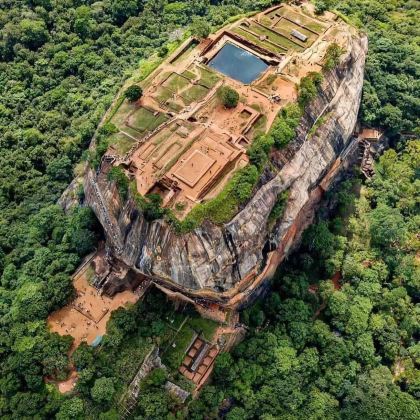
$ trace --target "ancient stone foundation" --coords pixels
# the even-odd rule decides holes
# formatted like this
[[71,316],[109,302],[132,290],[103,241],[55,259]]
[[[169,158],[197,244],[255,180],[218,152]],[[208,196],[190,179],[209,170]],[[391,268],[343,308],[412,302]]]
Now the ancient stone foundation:
[[[230,222],[220,226],[207,221],[188,234],[177,234],[165,220],[147,221],[132,199],[122,202],[114,183],[108,181],[107,177],[92,170],[88,171],[85,178],[85,190],[86,202],[95,212],[104,229],[111,258],[120,262],[140,278],[152,280],[174,294],[198,303],[216,302],[225,307],[236,307],[246,300],[253,290],[257,289],[263,280],[270,277],[277,266],[297,243],[303,230],[311,221],[324,192],[340,171],[357,151],[357,140],[353,135],[360,103],[367,46],[367,39],[350,32],[342,36],[347,36],[347,51],[336,68],[325,75],[319,94],[306,110],[298,128],[296,139],[283,150],[274,152],[270,158],[277,171],[260,184],[249,201]],[[287,190],[289,195],[283,216],[271,227],[267,221],[280,193]],[[103,284],[109,290],[121,290],[116,284]],[[118,276],[114,276],[109,282],[118,281]]]

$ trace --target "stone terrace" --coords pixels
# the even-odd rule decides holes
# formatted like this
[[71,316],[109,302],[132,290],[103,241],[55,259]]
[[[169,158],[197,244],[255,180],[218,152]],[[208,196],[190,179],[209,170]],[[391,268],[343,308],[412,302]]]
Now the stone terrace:
[[[332,42],[340,42],[339,22],[335,22],[333,14],[328,21],[322,21],[314,17],[306,8],[280,5],[250,18],[242,19],[216,33],[200,43],[194,40],[188,40],[142,84],[144,95],[137,103],[124,102],[110,121],[120,130],[113,137],[105,158],[124,169],[128,177],[136,182],[138,192],[143,195],[156,193],[162,196],[164,206],[174,209],[176,216],[181,219],[198,203],[210,199],[223,189],[233,173],[248,163],[246,151],[255,137],[268,131],[282,107],[296,100],[296,84],[311,71],[319,71],[328,45]],[[228,43],[232,44],[266,64],[265,69],[248,85],[213,69],[211,61]],[[230,86],[240,93],[240,102],[235,109],[224,109],[216,93],[221,86]]]

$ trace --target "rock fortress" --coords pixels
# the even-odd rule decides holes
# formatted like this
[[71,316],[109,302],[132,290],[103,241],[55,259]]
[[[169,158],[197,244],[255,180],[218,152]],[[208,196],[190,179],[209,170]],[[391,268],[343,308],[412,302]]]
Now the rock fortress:
[[[152,283],[172,298],[193,303],[204,316],[222,319],[225,313],[243,306],[263,288],[281,262],[298,243],[301,233],[311,222],[324,193],[360,152],[361,142],[354,133],[360,103],[367,46],[367,39],[335,14],[327,12],[322,18],[315,16],[311,5],[306,3],[300,6],[281,5],[236,21],[203,40],[188,39],[145,79],[138,83],[144,92],[138,101],[118,100],[105,122],[115,128],[97,168],[88,167],[84,177],[85,204],[93,209],[104,230],[105,246],[84,265],[91,271],[91,283],[100,295],[111,297],[118,293],[131,291],[138,296]],[[304,77],[315,74],[323,75],[315,98],[304,108],[293,140],[286,147],[270,149],[268,162],[260,172],[249,196],[237,204],[229,220],[208,216],[209,209],[230,198],[229,187],[239,172],[250,166],[249,149],[257,138],[268,133],[283,110],[298,100],[298,87]],[[239,93],[239,103],[231,108],[224,106],[219,92],[227,86]],[[331,44],[340,47],[341,56],[333,68],[325,70],[326,55]],[[130,187],[124,193],[112,175],[116,169]],[[273,211],[280,197],[286,197],[281,214],[272,219]],[[150,216],[151,199],[158,216]]]

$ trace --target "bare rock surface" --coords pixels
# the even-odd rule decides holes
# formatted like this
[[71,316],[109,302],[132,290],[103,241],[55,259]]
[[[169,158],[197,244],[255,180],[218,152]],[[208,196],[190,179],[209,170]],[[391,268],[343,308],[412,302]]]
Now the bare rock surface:
[[[303,210],[311,217],[316,209],[309,206],[311,193],[320,183],[339,157],[355,140],[352,135],[356,122],[361,97],[367,42],[366,38],[352,35],[350,42],[350,48],[337,68],[326,75],[322,85],[322,91],[307,109],[298,129],[298,136],[286,149],[273,153],[272,159],[278,170],[277,175],[258,189],[244,208],[227,224],[220,226],[207,222],[190,233],[181,235],[175,233],[169,224],[162,220],[147,222],[131,198],[122,205],[115,184],[108,182],[105,175],[98,175],[92,170],[88,171],[85,178],[85,194],[87,204],[92,207],[103,226],[113,256],[140,274],[178,287],[182,290],[193,294],[204,289],[217,293],[226,292],[256,269],[261,272],[264,260],[263,249],[268,240],[275,246],[280,246],[286,234]],[[272,232],[268,229],[267,220],[279,194],[289,189],[289,199],[283,216]],[[313,125],[321,115],[329,115],[312,136],[307,135]]]

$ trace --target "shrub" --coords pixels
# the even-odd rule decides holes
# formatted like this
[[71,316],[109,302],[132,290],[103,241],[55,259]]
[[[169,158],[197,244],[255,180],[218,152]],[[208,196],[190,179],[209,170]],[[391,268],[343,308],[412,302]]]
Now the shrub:
[[278,149],[285,147],[289,142],[293,140],[296,135],[296,130],[299,124],[300,119],[302,116],[302,109],[295,104],[291,104],[282,109],[280,114],[275,121],[271,130],[269,134],[272,144]]
[[115,379],[111,378],[101,377],[103,378],[96,379],[94,384],[91,390],[91,395],[93,400],[99,404],[103,404],[107,406],[111,402],[115,393],[114,380]]
[[141,87],[137,85],[133,84],[126,89],[125,93],[125,97],[131,102],[137,101],[142,96],[143,92]]
[[162,206],[163,198],[158,194],[149,194],[145,196],[146,200],[143,206],[143,210],[146,220],[151,221],[162,218],[165,215],[166,211]]
[[238,209],[239,205],[244,203],[250,196],[254,187],[258,180],[260,172],[256,166],[249,165],[237,171],[221,192],[213,199],[205,203],[200,204],[193,208],[186,218],[181,222],[171,217],[170,220],[175,228],[181,233],[187,232],[192,230],[201,224],[204,220],[208,220],[214,223],[224,223],[230,220],[234,216]]
[[302,78],[298,90],[298,102],[302,109],[303,109],[316,97],[317,93],[317,89],[320,85],[322,80],[322,75],[315,72],[313,72]]
[[96,169],[98,168],[101,162],[101,159],[107,150],[109,145],[109,138],[106,137],[102,135],[98,137],[97,143],[94,152],[88,154],[90,155],[89,160],[92,167]]
[[325,1],[319,0],[320,1],[316,1],[315,6],[315,13],[319,15],[324,13],[324,12],[328,10],[328,5]]
[[166,381],[167,377],[167,373],[165,369],[161,368],[155,368],[157,369],[153,369],[150,373],[145,379],[143,383],[143,386],[147,388],[163,386]]
[[192,35],[197,37],[198,38],[203,39],[208,37],[208,36],[211,32],[211,27],[207,20],[201,17],[195,17],[191,25],[191,31]]
[[119,131],[117,127],[112,123],[109,122],[105,124],[100,128],[100,134],[105,136],[109,136],[118,132]]
[[323,70],[325,71],[329,71],[336,67],[338,64],[341,56],[343,52],[343,49],[336,43],[332,43],[328,48],[324,59]]
[[107,177],[109,181],[115,181],[120,195],[123,201],[124,200],[125,201],[128,197],[129,181],[123,170],[119,167],[113,167],[108,173]]
[[226,108],[234,108],[238,105],[239,99],[240,98],[239,93],[235,90],[227,86],[224,86],[219,89],[218,94],[223,104]]
[[147,221],[151,221],[159,219],[166,215],[169,215],[170,211],[162,207],[163,198],[158,194],[149,194],[143,197],[142,195],[138,193],[137,188],[134,181],[130,186],[131,194],[135,201],[138,209],[142,211],[144,216]]
[[253,141],[247,152],[251,163],[260,169],[267,163],[269,155],[271,148],[274,144],[273,136],[268,135],[260,135]]
[[289,191],[284,191],[277,196],[277,198],[276,202],[273,207],[268,218],[268,222],[270,226],[272,224],[274,223],[282,216],[286,206],[289,195]]

